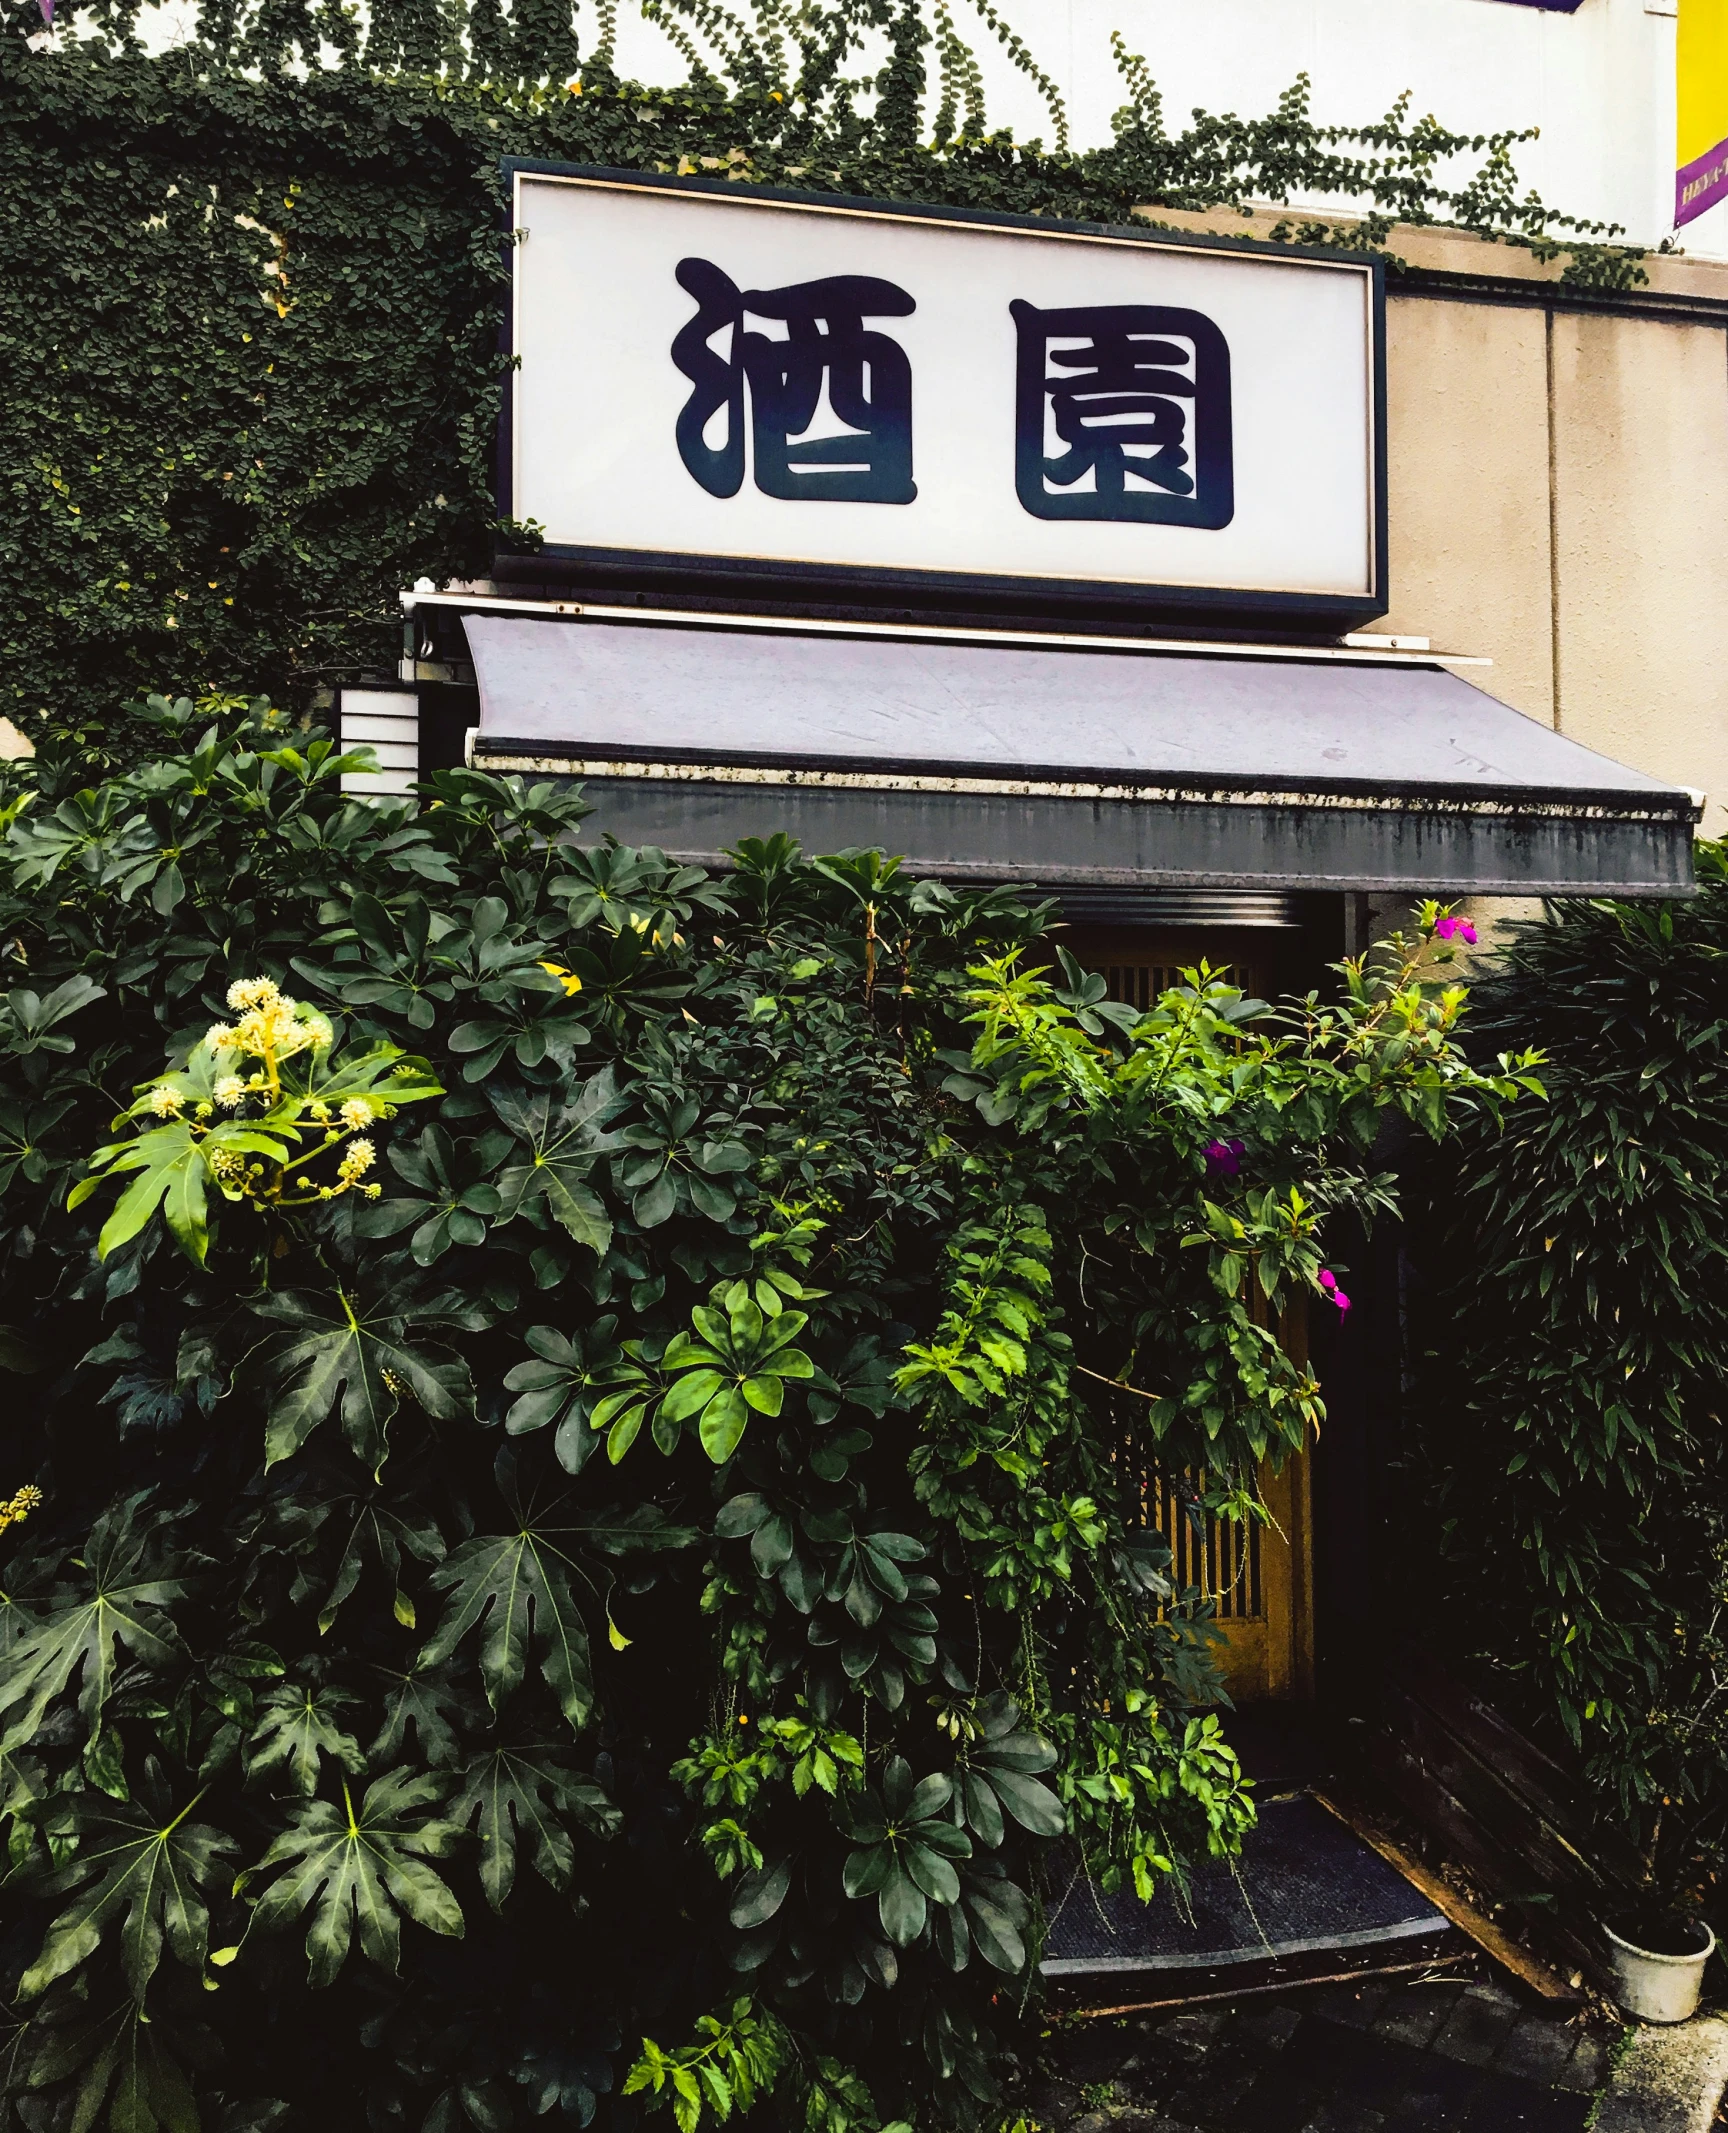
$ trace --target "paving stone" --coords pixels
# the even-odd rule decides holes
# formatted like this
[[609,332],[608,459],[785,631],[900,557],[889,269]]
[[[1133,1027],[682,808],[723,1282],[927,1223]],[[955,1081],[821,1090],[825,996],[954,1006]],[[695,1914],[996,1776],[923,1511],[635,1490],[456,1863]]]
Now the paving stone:
[[1062,2073],[1071,2082],[1082,2086],[1112,2079],[1123,2062],[1134,2049],[1137,2041],[1118,2024],[1095,2022],[1065,2032],[1059,2050]]
[[1071,2083],[1061,2081],[1035,2080],[1026,2088],[1025,2101],[1028,2115],[1047,2125],[1064,2123],[1081,2108],[1080,2090]]
[[1159,2042],[1185,2052],[1204,2050],[1214,2041],[1229,2020],[1231,2011],[1228,2006],[1218,2005],[1180,2011],[1161,2024],[1156,2033]]
[[1450,2058],[1478,2066],[1489,2064],[1519,2019],[1520,2009],[1510,1996],[1467,1987],[1432,2040],[1432,2048]]
[[1389,1996],[1391,1988],[1382,1981],[1358,1985],[1341,1983],[1314,1988],[1300,1995],[1303,2009],[1337,2023],[1356,2028],[1368,2028]]
[[1572,2056],[1580,2032],[1567,2021],[1533,2010],[1522,2015],[1502,2041],[1492,2063],[1497,2070],[1542,2086],[1551,2086]]
[[1529,2084],[1491,2075],[1485,2078],[1463,2123],[1468,2133],[1583,2133],[1593,2104],[1588,2096],[1537,2088]]
[[1373,2033],[1394,2042],[1425,2050],[1453,2013],[1460,1997],[1458,1986],[1410,1986],[1389,1996],[1372,2024]]
[[1388,2114],[1400,2101],[1426,2095],[1461,2101],[1472,2093],[1479,2079],[1474,2070],[1375,2031],[1360,2032],[1323,2021],[1305,2021],[1285,2051],[1284,2065],[1323,2095],[1353,2098]]
[[1580,2031],[1568,2062],[1551,2077],[1553,2087],[1592,2095],[1606,2077],[1609,2052],[1619,2033]]
[[1389,2129],[1395,2124],[1381,2113],[1349,2102],[1323,2104],[1314,2114],[1302,2122],[1297,2133],[1380,2133],[1380,2129]]
[[1286,2002],[1252,2007],[1239,2012],[1224,2041],[1234,2044],[1239,2042],[1263,2053],[1280,2053],[1299,2026],[1303,2016],[1298,2008]]
[[[1244,2107],[1260,2076],[1258,2067],[1229,2068],[1215,2062],[1207,2067],[1203,2082],[1192,2083],[1176,2103],[1181,2112],[1208,2133],[1240,2133],[1244,2125]],[[1275,2133],[1273,2128],[1256,2128],[1254,2133]]]

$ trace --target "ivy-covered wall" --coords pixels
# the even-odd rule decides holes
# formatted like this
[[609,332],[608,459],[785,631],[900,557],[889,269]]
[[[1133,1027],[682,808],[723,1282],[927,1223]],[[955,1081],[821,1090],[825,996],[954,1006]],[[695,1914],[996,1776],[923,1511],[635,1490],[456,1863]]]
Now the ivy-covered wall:
[[[1059,90],[986,6],[980,12],[1048,97],[1054,148],[989,132],[975,60],[947,11],[856,0],[733,26],[711,8],[643,1],[686,47],[691,80],[676,90],[627,85],[612,75],[607,10],[584,52],[565,1],[397,0],[370,9],[370,44],[337,0],[207,0],[193,43],[152,57],[138,47],[126,7],[97,0],[42,47],[39,0],[5,0],[0,16],[0,383],[11,416],[0,451],[0,710],[19,720],[99,724],[144,689],[262,689],[297,704],[321,686],[394,665],[402,585],[485,571],[494,547],[490,446],[501,377],[498,333],[505,266],[497,160],[509,153],[1122,224],[1145,202],[1188,207],[1331,195],[1367,214],[1346,241],[1382,245],[1394,221],[1445,219],[1544,246],[1570,226],[1517,194],[1509,137],[1468,142],[1401,114],[1352,134],[1313,125],[1299,83],[1272,114],[1252,121],[1203,115],[1171,134],[1149,69],[1117,44],[1126,98],[1110,148],[1068,153]],[[1571,229],[1573,275],[1625,281],[1636,260]],[[1440,169],[1474,172],[1460,190],[1437,186]]]

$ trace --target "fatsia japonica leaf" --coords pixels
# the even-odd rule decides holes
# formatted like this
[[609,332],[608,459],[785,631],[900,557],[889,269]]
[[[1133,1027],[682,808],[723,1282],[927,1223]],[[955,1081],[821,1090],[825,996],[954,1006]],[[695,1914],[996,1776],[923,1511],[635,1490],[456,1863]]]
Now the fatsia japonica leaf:
[[291,1824],[279,1833],[253,1872],[260,1876],[281,1870],[258,1899],[253,1920],[262,1931],[286,1929],[310,1909],[312,1916],[305,1940],[311,1985],[330,1985],[346,1961],[357,1932],[362,1955],[392,1973],[399,1967],[401,1923],[404,1918],[442,1936],[460,1938],[465,1931],[462,1910],[449,1886],[425,1861],[449,1857],[461,1844],[460,1826],[436,1812],[443,1788],[438,1778],[398,1768],[370,1785],[357,1807],[349,1783],[343,1780],[341,1805],[315,1799],[297,1810]]
[[479,1874],[491,1908],[501,1911],[514,1883],[519,1845],[526,1846],[533,1869],[556,1890],[568,1887],[574,1864],[573,1825],[603,1839],[613,1836],[621,1825],[622,1814],[594,1780],[562,1759],[557,1748],[547,1745],[516,1747],[501,1745],[476,1757],[463,1772],[460,1791],[451,1803],[452,1818],[464,1827],[473,1826],[480,1845]]
[[561,1103],[551,1090],[505,1087],[488,1091],[499,1120],[526,1145],[526,1157],[507,1166],[498,1178],[502,1222],[538,1199],[573,1240],[603,1256],[611,1242],[614,1227],[602,1200],[586,1181],[599,1157],[622,1144],[619,1137],[602,1130],[629,1100],[628,1092],[619,1091],[615,1069],[609,1067],[580,1085],[573,1097]]
[[477,1629],[480,1633],[479,1665],[489,1702],[495,1714],[524,1681],[531,1652],[570,1726],[579,1731],[587,1722],[594,1702],[589,1640],[571,1584],[572,1561],[549,1534],[525,1524],[515,1532],[478,1536],[463,1545],[434,1573],[429,1583],[450,1595],[438,1628],[417,1657],[418,1668],[439,1667]]
[[283,1683],[260,1700],[257,1719],[247,1740],[246,1771],[248,1781],[310,1798],[316,1791],[323,1761],[327,1760],[352,1776],[365,1770],[365,1758],[357,1741],[342,1727],[342,1717],[360,1701],[353,1693],[330,1686],[310,1683]]
[[[188,2073],[169,2045],[163,2029],[127,1994],[119,2002],[80,2016],[65,2006],[52,2009],[55,2019],[49,2026],[49,2003],[44,2003],[40,2024],[46,2033],[41,2047],[22,2069],[28,2089],[42,2089],[64,2081],[71,2106],[68,2126],[86,2130],[96,2125],[106,2102],[109,2133],[203,2133],[204,2124]],[[272,2133],[273,2121],[239,2118],[231,2133]]]
[[268,1343],[254,1365],[269,1404],[266,1438],[267,1462],[273,1465],[293,1455],[339,1404],[343,1430],[357,1457],[376,1473],[386,1457],[388,1426],[405,1394],[435,1419],[448,1421],[473,1412],[474,1394],[467,1363],[444,1345],[411,1341],[410,1330],[417,1322],[448,1323],[448,1313],[434,1305],[415,1309],[341,1288],[328,1296],[291,1291],[258,1298],[252,1309],[287,1329]]
[[75,1690],[89,1743],[97,1741],[124,1649],[136,1660],[160,1670],[174,1666],[184,1654],[179,1634],[162,1609],[186,1593],[187,1585],[160,1557],[161,1537],[146,1525],[150,1497],[139,1493],[96,1520],[84,1552],[84,1590],[56,1595],[20,1620],[16,1609],[5,1611],[12,1641],[0,1679],[0,1754],[11,1752],[33,1738],[55,1698]]
[[50,1895],[76,1891],[72,1902],[52,1921],[40,1951],[20,1982],[21,1994],[32,1998],[89,1958],[110,1932],[116,1932],[122,1972],[140,2003],[165,1946],[186,1966],[202,1968],[208,1943],[208,1893],[228,1879],[223,1862],[238,1850],[234,1839],[215,1827],[191,1819],[202,1793],[175,1810],[159,1774],[151,1771],[134,1802],[93,1804],[89,1795],[70,1810],[69,1821],[79,1840],[77,1851],[44,1884]]
[[404,1674],[383,1667],[376,1670],[386,1684],[383,1724],[368,1750],[369,1763],[387,1765],[409,1753],[408,1730],[413,1729],[420,1758],[435,1768],[453,1767],[462,1757],[456,1729],[459,1724],[466,1730],[478,1713],[444,1673],[416,1668]]
[[375,1567],[393,1592],[395,1618],[409,1628],[414,1627],[414,1608],[401,1588],[402,1559],[406,1555],[429,1565],[441,1561],[447,1549],[436,1522],[415,1498],[412,1487],[387,1491],[372,1479],[333,1496],[294,1506],[284,1517],[284,1526],[297,1547],[297,1568],[291,1596],[297,1603],[317,1592],[329,1567],[329,1557],[317,1544],[339,1540],[342,1550],[324,1593],[318,1616],[319,1634],[326,1635],[370,1564]]

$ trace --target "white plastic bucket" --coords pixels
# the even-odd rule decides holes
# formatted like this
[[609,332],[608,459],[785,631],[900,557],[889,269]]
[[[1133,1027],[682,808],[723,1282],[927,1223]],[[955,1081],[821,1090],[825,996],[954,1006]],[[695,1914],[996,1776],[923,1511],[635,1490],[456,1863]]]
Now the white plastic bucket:
[[1700,1921],[1696,1929],[1703,1939],[1697,1952],[1675,1955],[1645,1950],[1620,1936],[1609,1926],[1603,1926],[1620,2006],[1638,2020],[1654,2023],[1678,2023],[1689,2019],[1696,2011],[1700,1999],[1704,1969],[1717,1944],[1713,1931]]

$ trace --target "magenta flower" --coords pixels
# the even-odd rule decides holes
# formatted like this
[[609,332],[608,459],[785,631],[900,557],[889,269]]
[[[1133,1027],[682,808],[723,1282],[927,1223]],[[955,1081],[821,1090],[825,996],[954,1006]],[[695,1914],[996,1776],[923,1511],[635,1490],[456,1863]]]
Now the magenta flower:
[[1215,1139],[1207,1144],[1203,1152],[1209,1177],[1234,1176],[1239,1172],[1245,1144],[1241,1139]]
[[1348,1313],[1352,1307],[1350,1298],[1339,1286],[1336,1277],[1330,1269],[1322,1269],[1317,1276],[1318,1285],[1327,1299],[1339,1309],[1341,1316]]
[[1449,914],[1438,921],[1435,928],[1436,938],[1442,941],[1462,940],[1465,944],[1473,946],[1478,943],[1478,934],[1473,924],[1465,918]]

